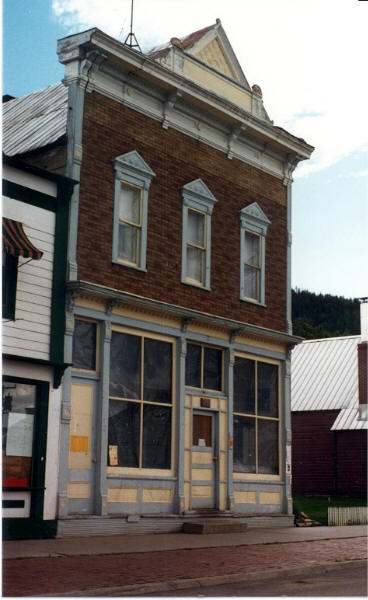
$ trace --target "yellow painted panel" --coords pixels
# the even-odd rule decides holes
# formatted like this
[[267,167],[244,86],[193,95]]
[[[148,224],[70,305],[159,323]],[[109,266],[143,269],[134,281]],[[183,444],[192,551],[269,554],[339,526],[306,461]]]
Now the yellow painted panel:
[[152,503],[164,503],[171,502],[172,494],[172,490],[167,488],[166,489],[152,488],[144,488],[143,491],[143,499],[142,497],[143,502]]
[[227,410],[227,399],[221,399],[220,404],[220,408],[221,410],[226,412]]
[[188,327],[188,331],[208,336],[212,336],[216,337],[220,339],[229,340],[229,335],[228,331],[224,329],[216,328],[210,325],[207,326],[195,323],[191,323]]
[[185,411],[185,445],[188,449],[191,445],[191,413],[190,409],[186,408]]
[[195,481],[211,481],[212,479],[212,469],[192,469],[192,480]]
[[198,397],[193,397],[192,400],[192,406],[196,408],[199,408],[200,406],[200,398]]
[[235,504],[256,504],[257,502],[257,496],[256,491],[250,491],[234,490],[234,500]]
[[226,510],[226,484],[222,484],[224,483],[220,484],[220,510]]
[[190,451],[188,450],[186,450],[184,456],[184,479],[188,481],[190,478]]
[[[279,342],[275,341],[270,341],[263,339],[257,339],[257,336],[252,337],[248,335],[244,334],[240,334],[235,337],[235,341],[262,349],[280,352],[286,352],[286,343]],[[264,361],[263,357],[261,360]]]
[[90,484],[85,482],[69,482],[67,485],[67,497],[70,499],[88,499],[90,496]]
[[79,296],[75,301],[75,305],[81,307],[97,310],[104,312],[105,312],[105,302],[83,296]]
[[88,436],[79,436],[71,435],[70,438],[70,451],[73,452],[88,452],[88,448],[89,440]]
[[226,460],[227,456],[226,453],[221,452],[219,457],[220,465],[220,480],[222,481],[226,481],[227,479],[227,467]]
[[195,497],[211,497],[212,495],[212,488],[211,486],[207,486],[195,485],[196,486],[192,486],[192,496]]
[[112,488],[108,488],[107,494],[107,498],[108,502],[115,503],[138,503],[138,488],[126,488],[114,487]]
[[83,435],[90,436],[91,434],[92,415],[93,403],[93,386],[85,384],[72,384],[71,389],[71,399],[72,415],[70,427],[70,431],[71,435],[79,436]]
[[211,409],[217,410],[219,407],[219,399],[217,398],[212,398],[211,401]]
[[211,452],[207,452],[193,451],[192,454],[192,465],[193,463],[202,464],[211,464],[212,462],[212,454]]
[[190,484],[188,483],[184,483],[184,504],[185,510],[188,510],[190,505]]
[[181,327],[181,319],[170,316],[156,312],[144,311],[138,308],[135,311],[132,307],[128,307],[123,305],[119,305],[113,308],[113,314],[130,318],[134,319],[138,319],[144,321],[157,324],[161,324],[166,326],[177,327]]
[[201,49],[196,55],[198,58],[213,68],[233,79],[237,79],[235,74],[233,70],[230,65],[228,60],[217,39],[213,39],[213,40]]
[[262,491],[259,493],[260,499],[260,503],[263,504],[280,504],[281,502],[281,493],[279,492],[274,492]]
[[90,453],[80,452],[69,452],[69,459],[68,463],[70,469],[80,469],[89,470],[91,467],[91,457]]

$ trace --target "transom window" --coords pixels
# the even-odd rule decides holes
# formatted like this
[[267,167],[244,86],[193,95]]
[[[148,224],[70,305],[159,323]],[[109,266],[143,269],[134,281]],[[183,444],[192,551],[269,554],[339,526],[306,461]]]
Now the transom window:
[[172,343],[159,339],[153,339],[116,331],[112,331],[110,354],[110,398],[109,402],[108,465],[135,468],[170,469],[171,465],[172,399],[173,382],[172,361]]
[[233,403],[234,425],[234,471],[243,473],[264,474],[274,475],[279,473],[279,366],[275,364],[237,356],[234,363],[234,386]]
[[73,356],[72,360],[74,368],[79,369],[96,371],[96,356],[97,334],[97,323],[92,321],[84,320],[76,318],[74,323],[73,346]]
[[186,366],[186,371],[185,382],[187,386],[204,389],[222,391],[223,351],[219,349],[195,344],[187,343]]

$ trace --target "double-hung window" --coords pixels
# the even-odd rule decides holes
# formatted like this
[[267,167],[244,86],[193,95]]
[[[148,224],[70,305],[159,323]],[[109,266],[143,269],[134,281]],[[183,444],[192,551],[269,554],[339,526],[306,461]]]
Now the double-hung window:
[[280,427],[279,400],[279,364],[272,362],[267,362],[240,356],[236,356],[234,365],[233,408],[234,442],[234,456],[233,471],[256,476],[259,478],[279,475],[279,466],[280,456],[279,449]]
[[148,192],[154,173],[143,159],[135,150],[114,159],[115,181],[114,221],[113,228],[113,244],[112,261],[118,263],[141,270],[146,270],[147,225],[148,205]]
[[182,253],[182,282],[188,284],[210,290],[211,231],[211,216],[216,199],[202,180],[198,179],[183,186],[182,190],[183,212]]
[[265,304],[265,261],[266,243],[265,243],[267,231],[270,222],[262,210],[256,202],[244,208],[240,212],[240,234],[241,238],[240,253],[241,258],[240,263],[240,299],[263,305]]

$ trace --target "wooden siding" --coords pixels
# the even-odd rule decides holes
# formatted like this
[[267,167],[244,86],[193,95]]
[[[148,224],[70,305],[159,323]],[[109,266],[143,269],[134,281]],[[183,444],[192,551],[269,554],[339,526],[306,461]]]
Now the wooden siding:
[[49,360],[50,352],[50,335],[51,301],[53,267],[55,215],[50,211],[15,200],[3,197],[3,216],[22,222],[26,234],[34,245],[44,253],[40,261],[19,259],[15,320],[14,322],[3,322],[3,353],[45,360]]
[[365,494],[367,490],[367,431],[360,430],[360,431],[336,431],[337,446],[338,468],[337,473],[338,489],[339,493],[350,493]]

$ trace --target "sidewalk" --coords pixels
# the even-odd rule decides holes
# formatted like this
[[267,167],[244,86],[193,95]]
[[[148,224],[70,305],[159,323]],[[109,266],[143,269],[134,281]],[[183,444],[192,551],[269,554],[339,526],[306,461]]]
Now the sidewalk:
[[366,559],[366,542],[367,528],[363,526],[337,527],[250,529],[243,533],[199,535],[191,534],[167,534],[44,540],[6,541],[3,546],[4,567],[3,596],[88,595],[129,595],[179,589],[196,585],[206,585],[262,576],[267,577],[281,570],[313,569],[317,567],[334,568],[349,561],[361,561]]

